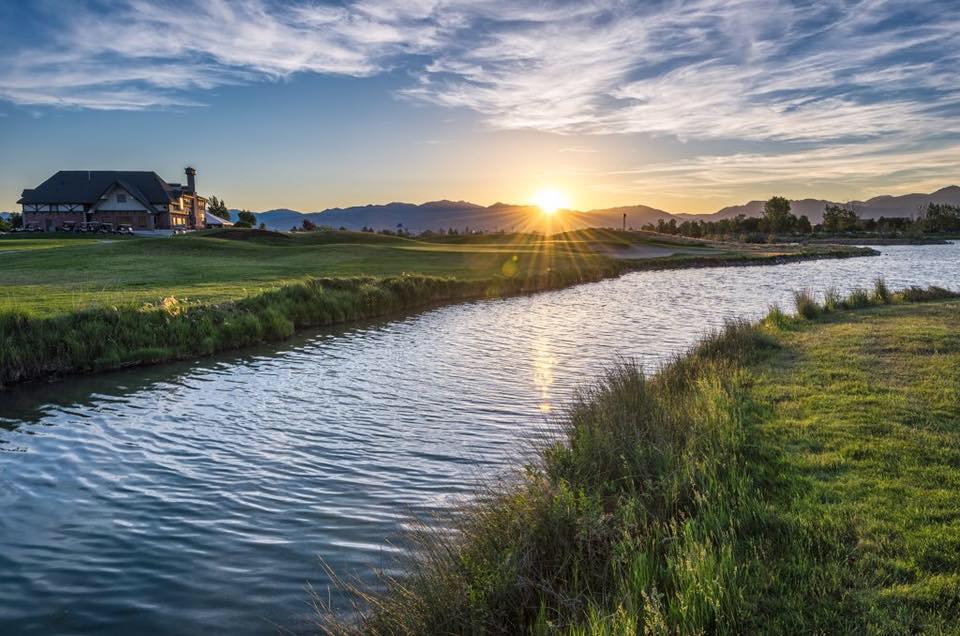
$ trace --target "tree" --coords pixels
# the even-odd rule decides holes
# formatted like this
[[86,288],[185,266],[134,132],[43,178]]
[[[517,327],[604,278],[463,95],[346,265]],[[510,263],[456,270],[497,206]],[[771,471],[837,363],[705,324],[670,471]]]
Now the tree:
[[235,227],[244,228],[254,228],[257,222],[255,214],[254,214],[248,210],[242,210],[238,212],[238,220],[235,224]]
[[22,227],[23,223],[23,219],[22,214],[14,212],[10,214],[8,221],[11,228],[17,228]]
[[826,204],[823,218],[823,227],[825,231],[833,233],[849,231],[855,228],[858,221],[858,217],[855,211],[851,208],[839,205]]
[[812,233],[812,227],[811,223],[806,215],[801,215],[797,221],[796,226],[797,230],[803,234],[808,234]]
[[950,232],[960,229],[960,208],[949,204],[945,204],[929,203],[921,218],[924,230],[928,232]]
[[211,196],[208,201],[207,211],[216,216],[229,221],[229,212],[224,201],[216,196]]
[[312,232],[317,230],[317,225],[308,219],[303,219],[302,224],[302,228],[304,231],[308,231]]
[[787,198],[780,196],[774,196],[764,204],[763,217],[767,222],[770,232],[783,232],[789,230],[794,223],[796,219],[791,213],[791,204]]

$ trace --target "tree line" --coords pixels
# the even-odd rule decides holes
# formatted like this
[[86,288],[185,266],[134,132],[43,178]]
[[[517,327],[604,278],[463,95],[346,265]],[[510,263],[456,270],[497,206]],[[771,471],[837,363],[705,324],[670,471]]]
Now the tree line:
[[697,220],[686,220],[678,223],[676,219],[664,220],[643,225],[641,229],[667,234],[696,238],[718,237],[757,242],[780,236],[801,236],[867,233],[886,235],[912,235],[928,233],[960,233],[960,206],[937,203],[930,203],[920,209],[915,217],[897,217],[873,219],[862,219],[854,207],[849,205],[825,204],[822,223],[812,224],[806,215],[797,216],[792,213],[789,200],[780,196],[775,196],[765,202],[761,216],[752,217],[741,214],[735,217],[713,221]]

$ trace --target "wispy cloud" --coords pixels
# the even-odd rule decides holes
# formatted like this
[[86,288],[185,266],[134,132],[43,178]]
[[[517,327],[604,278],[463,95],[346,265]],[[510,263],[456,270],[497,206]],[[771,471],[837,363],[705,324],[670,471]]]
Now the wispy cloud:
[[[778,155],[754,154],[698,158],[649,170],[645,175],[700,175],[716,189],[735,173],[741,181],[771,177],[772,164],[789,158],[792,169],[856,179],[844,166],[867,170],[866,155],[877,172],[892,171],[907,158],[922,160],[915,170],[957,170],[941,140],[960,133],[960,13],[937,0],[827,0],[815,3],[780,0],[523,1],[465,0],[357,0],[329,5],[306,0],[193,0],[178,2],[119,0],[105,7],[100,3],[41,4],[46,32],[8,38],[0,73],[0,99],[19,105],[107,109],[142,109],[201,105],[205,91],[226,85],[287,78],[298,73],[369,77],[394,69],[406,70],[411,80],[400,92],[405,98],[476,111],[493,127],[584,134],[647,134],[687,140],[735,140],[792,145]],[[566,152],[589,151],[573,145]]]
[[900,140],[822,146],[806,150],[760,153],[740,153],[704,155],[602,173],[588,174],[599,189],[640,197],[665,196],[688,200],[697,199],[735,198],[745,191],[774,191],[780,188],[796,191],[817,192],[833,188],[858,196],[872,196],[880,192],[895,194],[933,190],[945,185],[944,176],[960,177],[960,140],[952,139],[931,148],[922,143],[911,146]]

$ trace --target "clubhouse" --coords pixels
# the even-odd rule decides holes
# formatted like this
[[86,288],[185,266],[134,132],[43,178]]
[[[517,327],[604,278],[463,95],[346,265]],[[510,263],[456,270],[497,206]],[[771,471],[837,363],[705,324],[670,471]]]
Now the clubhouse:
[[187,184],[168,183],[153,171],[59,171],[34,189],[25,189],[18,203],[22,206],[23,222],[47,231],[53,231],[65,225],[96,222],[130,226],[135,230],[174,230],[201,229],[206,227],[207,211],[207,199],[197,194],[194,169],[188,166],[185,170]]

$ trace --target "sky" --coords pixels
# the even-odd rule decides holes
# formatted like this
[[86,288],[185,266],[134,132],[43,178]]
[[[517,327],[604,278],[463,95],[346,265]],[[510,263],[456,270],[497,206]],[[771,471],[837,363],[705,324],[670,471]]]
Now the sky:
[[19,193],[62,169],[154,170],[170,182],[181,181],[184,166],[194,165],[201,194],[222,196],[229,206],[258,211],[282,207],[308,211],[359,204],[446,199],[525,204],[542,187],[559,188],[579,210],[641,203],[673,212],[703,212],[774,195],[850,200],[879,195],[929,191],[960,182],[960,0],[724,0],[670,1],[316,0],[5,0],[0,3],[0,210],[16,210]]

